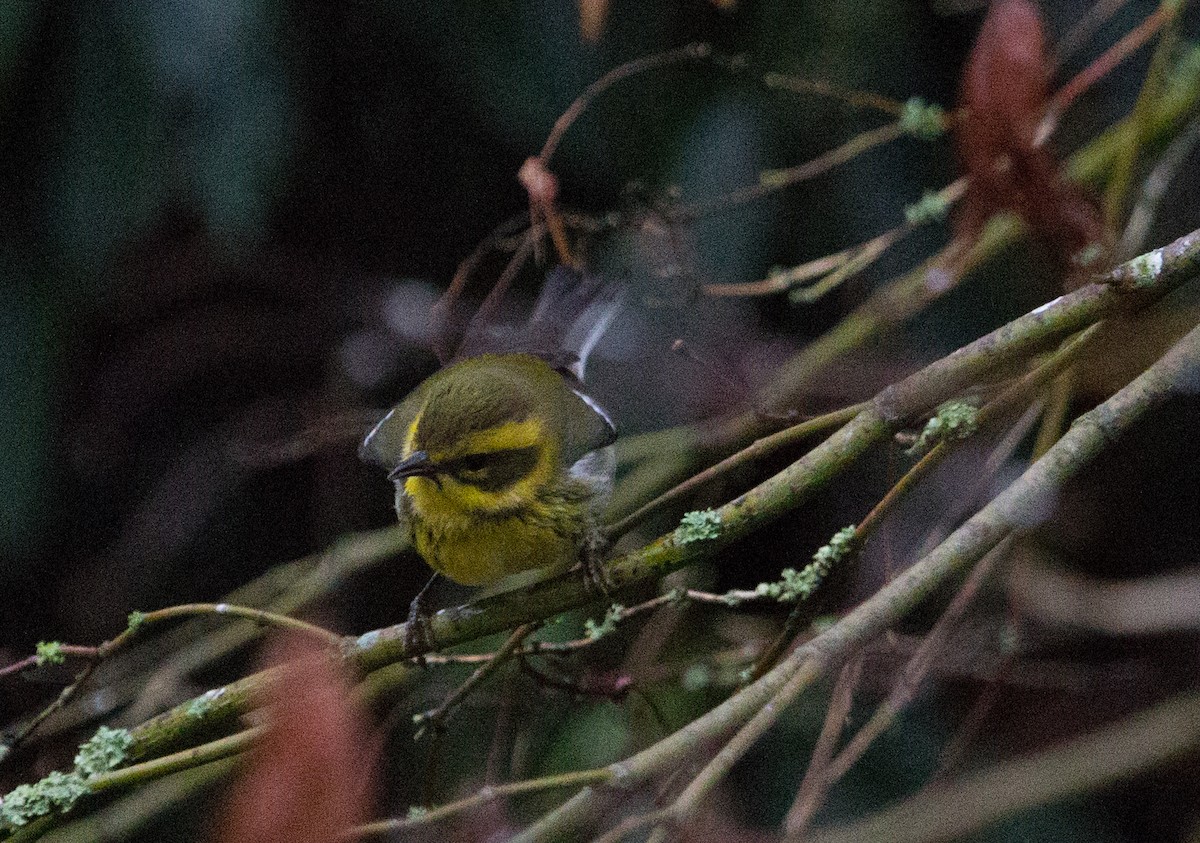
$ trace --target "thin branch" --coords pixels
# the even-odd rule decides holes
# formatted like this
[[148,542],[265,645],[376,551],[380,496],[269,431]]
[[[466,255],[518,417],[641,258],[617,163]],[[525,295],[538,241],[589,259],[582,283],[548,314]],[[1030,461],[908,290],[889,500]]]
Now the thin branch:
[[514,253],[466,327],[458,352],[459,356],[477,353],[471,344],[480,338],[498,311],[504,296],[520,271],[533,253],[541,237],[540,228],[533,227],[526,232],[520,246]]
[[[1009,387],[978,411],[977,426],[982,427],[1020,407],[1076,361],[1082,353],[1097,336],[1103,323],[1096,323],[1069,340],[1046,360]],[[856,527],[856,541],[863,543],[868,539],[887,514],[938,463],[942,460],[955,444],[955,440],[943,440],[923,456],[884,496]]]
[[1013,568],[1008,585],[1010,596],[1023,614],[1045,623],[1112,636],[1155,635],[1200,629],[1200,569],[1127,581],[1097,579],[1026,562]]
[[863,659],[861,654],[844,666],[834,688],[828,710],[807,768],[796,795],[795,800],[786,817],[785,827],[790,832],[802,829],[819,806],[827,787],[825,770],[833,757],[835,748],[844,728],[853,700],[853,696],[862,671]]
[[823,80],[814,80],[772,72],[764,74],[762,81],[766,87],[795,93],[816,95],[835,99],[857,108],[870,109],[892,116],[901,116],[905,104],[898,100],[873,93],[854,90]]
[[429,321],[432,339],[432,349],[441,363],[446,364],[452,359],[458,342],[453,340],[449,334],[454,309],[466,286],[478,266],[489,253],[498,248],[502,238],[517,234],[517,249],[526,243],[528,232],[524,229],[531,221],[527,212],[503,222],[490,235],[478,243],[472,252],[460,262],[446,290],[430,310]]
[[[619,843],[634,832],[670,819],[670,812],[666,810],[659,810],[626,818],[611,830],[595,838],[591,843]],[[647,839],[647,843],[651,843],[662,840],[663,834],[658,829]]]
[[188,617],[205,616],[230,617],[252,621],[260,626],[269,627],[295,632],[317,639],[329,647],[340,650],[344,640],[342,636],[318,625],[271,611],[226,603],[197,603],[180,605],[144,613],[141,617],[141,623],[148,627],[156,624]]
[[89,779],[87,783],[90,790],[95,793],[141,784],[184,770],[192,769],[214,761],[241,753],[260,740],[268,727],[256,726],[203,745],[98,775]]
[[[1008,413],[1029,399],[1049,381],[1074,362],[1095,336],[1103,323],[1096,323],[1068,341],[1045,361],[1006,389],[978,412],[977,423],[981,427]],[[895,483],[882,498],[855,527],[853,543],[860,551],[886,517],[959,443],[953,440],[944,440],[931,449]],[[802,602],[793,608],[777,636],[756,661],[749,674],[749,679],[756,679],[764,674],[782,655],[807,623],[811,613]]]
[[719,197],[682,204],[673,209],[673,214],[683,219],[695,219],[742,204],[758,200],[775,192],[814,178],[850,161],[873,148],[887,143],[904,136],[905,130],[900,122],[893,122],[878,128],[860,133],[841,145],[797,166],[763,173],[759,183],[735,189]]
[[359,827],[346,836],[351,839],[360,839],[419,829],[438,823],[447,819],[505,798],[577,786],[603,783],[611,778],[612,772],[607,767],[588,770],[583,770],[497,785],[488,785],[470,796],[439,806],[418,811],[404,819],[390,819],[373,822]]
[[1060,40],[1054,50],[1054,64],[1058,66],[1091,39],[1102,25],[1130,1],[1128,0],[1098,0],[1093,5],[1089,6],[1075,24]]
[[5,742],[4,752],[0,754],[1,761],[31,736],[45,720],[65,706],[79,691],[103,661],[122,649],[145,629],[161,623],[199,615],[227,616],[251,620],[261,625],[281,628],[320,638],[331,649],[340,652],[344,643],[341,636],[313,624],[262,610],[225,604],[186,604],[140,614],[136,623],[132,623],[119,635],[95,648],[71,647],[74,652],[87,658],[88,662],[71,683],[62,690],[52,703],[44,708]]
[[922,789],[931,789],[940,785],[960,763],[967,750],[979,735],[1000,695],[1001,690],[1009,673],[1013,670],[1017,660],[1017,653],[1010,653],[1003,659],[983,690],[976,698],[967,714],[940,754],[934,771]]
[[[1122,148],[1113,168],[1104,197],[1106,220],[1111,230],[1118,230],[1124,212],[1128,191],[1133,178],[1133,171],[1144,145],[1143,138],[1151,121],[1155,103],[1160,99],[1177,41],[1177,17],[1181,5],[1180,0],[1162,0],[1157,10],[1148,20],[1161,16],[1159,28],[1161,33],[1156,47],[1151,56],[1149,67],[1145,75],[1131,115],[1136,130],[1131,135],[1130,141]],[[1132,255],[1118,255],[1124,259]]]
[[786,817],[785,830],[790,835],[801,836],[832,786],[838,782],[861,757],[875,740],[891,727],[899,713],[910,705],[940,650],[946,643],[984,581],[1012,544],[1009,536],[981,559],[911,658],[889,695],[877,708],[870,719],[826,767],[818,769],[807,800],[798,795],[796,804]]
[[518,627],[495,654],[479,667],[436,708],[419,716],[417,738],[421,737],[427,730],[439,731],[444,728],[445,720],[466,697],[481,683],[512,657],[523,642],[536,627],[536,623],[527,623]]
[[[92,696],[85,706],[70,704],[38,731],[43,735],[60,733],[100,719],[136,700],[126,714],[138,720],[138,711],[150,712],[162,709],[162,689],[208,667],[261,635],[262,626],[249,624],[224,625],[212,631],[202,615],[154,638],[140,636],[99,665],[93,679],[106,689],[102,700]],[[227,595],[223,603],[264,608],[275,614],[295,614],[325,595],[348,577],[395,557],[408,547],[407,532],[400,527],[389,527],[343,537],[321,552],[278,566]]]
[[783,292],[811,280],[824,277],[821,282],[805,289],[807,302],[816,295],[806,291],[830,288],[852,274],[857,274],[914,229],[908,226],[898,226],[869,240],[834,254],[825,256],[773,274],[762,280],[750,282],[720,283],[706,284],[701,288],[704,294],[713,297],[738,297],[771,295]]
[[[826,276],[823,280],[804,291],[803,301],[811,301],[842,282],[847,277],[859,273],[893,246],[918,228],[919,223],[907,222],[871,239],[834,254],[822,257],[774,274],[765,279],[752,282],[709,284],[702,287],[704,294],[715,297],[775,295],[803,283]],[[958,201],[965,193],[969,180],[964,177],[956,180],[936,193],[936,198],[948,208]]]
[[804,440],[815,434],[833,429],[847,423],[865,408],[866,404],[857,404],[815,417],[756,441],[748,447],[695,475],[652,500],[624,518],[605,528],[605,535],[610,541],[620,537],[652,514],[679,500],[728,473]]
[[1055,115],[1061,115],[1078,97],[1146,43],[1167,23],[1176,17],[1179,3],[1167,1],[1162,3],[1136,27],[1128,32],[1115,44],[1065,85],[1053,96],[1049,111]]
[[[0,679],[42,666],[46,663],[45,656],[33,654],[0,668]],[[60,644],[57,649],[64,657],[83,658],[94,658],[97,654],[97,647]]]
[[[215,789],[220,783],[227,780],[238,761],[234,755],[178,774],[146,782],[115,798],[105,800],[103,805],[78,818],[73,817],[51,839],[80,841],[121,840],[134,839],[155,821],[178,810],[180,805],[201,793]],[[18,843],[20,836],[6,839],[6,843]]]
[[611,70],[587,87],[555,122],[538,156],[547,166],[565,133],[594,100],[620,81],[651,70],[688,61],[707,59],[712,53],[710,45],[696,43],[677,49],[654,54],[629,61]]
[[1189,156],[1200,141],[1200,115],[1191,120],[1183,131],[1175,138],[1164,152],[1144,182],[1138,199],[1133,208],[1117,249],[1117,254],[1122,257],[1134,254],[1142,250],[1163,198]]

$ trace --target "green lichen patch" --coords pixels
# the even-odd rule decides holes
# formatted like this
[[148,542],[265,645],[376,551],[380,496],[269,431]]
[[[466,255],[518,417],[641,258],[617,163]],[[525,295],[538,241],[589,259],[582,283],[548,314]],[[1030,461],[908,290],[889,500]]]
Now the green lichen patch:
[[977,432],[979,408],[968,402],[957,400],[947,402],[939,406],[933,417],[929,419],[915,443],[905,452],[910,456],[921,456],[943,441],[965,439]]
[[40,817],[55,811],[68,811],[78,799],[89,791],[82,776],[75,772],[69,773],[54,771],[38,782],[18,786],[5,796],[0,804],[0,820],[6,828],[13,829],[21,827]]
[[946,120],[945,110],[940,105],[928,103],[921,97],[913,97],[905,102],[900,119],[901,128],[906,133],[922,140],[933,140],[939,138],[945,132]]
[[721,516],[719,512],[711,509],[689,512],[684,515],[674,533],[675,542],[680,545],[684,545],[696,542],[715,539],[721,534]]
[[127,759],[129,750],[133,743],[133,738],[128,730],[101,726],[92,738],[80,746],[79,750],[74,759],[76,771],[86,779],[114,769]]
[[36,658],[38,666],[47,664],[56,665],[64,663],[66,657],[64,652],[62,643],[57,641],[49,641],[51,642],[39,641],[36,646]]
[[755,590],[757,594],[785,603],[799,602],[810,597],[825,579],[836,564],[851,555],[855,549],[855,527],[851,525],[840,530],[833,536],[828,544],[824,545],[814,553],[813,561],[800,570],[789,568],[783,570],[779,581],[768,583],[760,583]]
[[597,640],[613,632],[622,618],[625,610],[624,606],[615,603],[610,606],[602,620],[598,622],[592,619],[586,619],[584,626],[585,636],[592,641]]
[[906,221],[909,225],[918,226],[942,221],[946,218],[950,206],[948,201],[941,193],[926,190],[920,200],[907,206],[904,211]]

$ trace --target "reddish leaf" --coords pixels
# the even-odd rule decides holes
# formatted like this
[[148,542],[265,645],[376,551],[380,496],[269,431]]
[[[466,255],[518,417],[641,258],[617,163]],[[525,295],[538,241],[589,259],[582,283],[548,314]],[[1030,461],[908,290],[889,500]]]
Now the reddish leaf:
[[362,716],[350,699],[348,684],[328,654],[313,649],[311,643],[294,638],[274,648],[276,661],[288,663],[267,699],[269,722],[264,740],[251,752],[246,769],[234,786],[216,838],[220,843],[275,843],[329,843],[366,819],[374,773],[374,745],[367,739]]
[[1049,68],[1041,19],[1036,5],[1028,0],[998,0],[992,3],[966,67],[962,85],[963,118],[958,125],[958,149],[972,182],[960,224],[968,233],[977,233],[989,215],[1000,210],[1010,210],[1020,215],[1036,238],[1046,245],[1063,265],[1068,264],[1088,245],[1104,242],[1104,230],[1098,207],[1082,190],[1063,179],[1058,163],[1046,145],[1038,143],[1038,135],[1048,102]]
[[597,43],[602,37],[606,24],[609,8],[609,0],[579,0],[580,35],[583,41],[590,43]]
[[527,191],[531,205],[539,209],[553,208],[557,198],[558,188],[557,178],[546,167],[543,161],[535,156],[527,159],[518,172],[517,176],[518,180]]

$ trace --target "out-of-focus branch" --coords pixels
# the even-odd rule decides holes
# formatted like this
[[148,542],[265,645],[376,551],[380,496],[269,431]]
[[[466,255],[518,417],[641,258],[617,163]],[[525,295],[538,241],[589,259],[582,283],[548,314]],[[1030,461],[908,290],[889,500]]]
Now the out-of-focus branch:
[[886,840],[890,843],[928,843],[958,839],[1033,807],[1095,790],[1157,767],[1200,748],[1200,693],[1181,696],[1113,725],[1032,757],[1007,762],[918,796],[864,821],[804,836],[805,843],[856,843],[867,840]]
[[1161,201],[1183,165],[1200,140],[1200,116],[1196,116],[1169,145],[1144,181],[1140,194],[1133,208],[1117,249],[1117,254],[1122,256],[1134,254],[1141,250],[1147,238]]
[[[602,791],[583,791],[515,838],[522,843],[563,839],[586,833],[630,792],[693,758],[701,748],[724,741],[724,746],[668,808],[655,812],[653,821],[687,825],[707,795],[752,745],[773,725],[781,710],[826,672],[840,664],[867,641],[895,623],[950,576],[973,565],[1013,531],[1027,529],[1047,517],[1064,484],[1152,408],[1167,399],[1200,368],[1200,331],[1197,327],[1148,370],[1103,404],[1081,417],[1044,456],[987,506],[966,522],[928,556],[897,577],[826,632],[798,648],[772,671],[674,734],[618,765],[623,773],[619,787],[615,782]],[[889,839],[869,836],[854,839]]]
[[[45,722],[39,734],[55,734],[104,717],[135,700],[133,715],[143,712],[141,719],[162,708],[165,699],[185,679],[261,637],[264,627],[251,623],[229,623],[214,630],[208,617],[183,623],[179,627],[148,640],[139,638],[97,667],[89,681],[106,689],[102,699],[90,697],[85,705],[72,702]],[[277,614],[296,613],[329,593],[354,574],[397,556],[408,547],[404,529],[395,526],[346,536],[319,553],[281,565],[225,596],[228,603],[263,608]]]
[[1010,596],[1022,613],[1042,622],[1108,635],[1153,635],[1200,628],[1200,571],[1196,570],[1128,581],[1101,580],[1029,563],[1013,567],[1008,584]]

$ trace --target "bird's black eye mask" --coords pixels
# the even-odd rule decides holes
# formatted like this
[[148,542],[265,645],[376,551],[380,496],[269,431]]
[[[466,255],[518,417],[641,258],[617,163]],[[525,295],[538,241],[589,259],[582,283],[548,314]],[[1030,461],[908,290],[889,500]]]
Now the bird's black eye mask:
[[537,465],[541,448],[535,444],[525,447],[470,454],[441,463],[437,467],[439,473],[452,476],[460,482],[471,485],[485,492],[499,492],[512,486],[529,475]]

